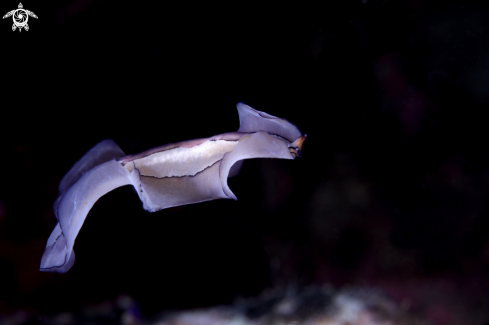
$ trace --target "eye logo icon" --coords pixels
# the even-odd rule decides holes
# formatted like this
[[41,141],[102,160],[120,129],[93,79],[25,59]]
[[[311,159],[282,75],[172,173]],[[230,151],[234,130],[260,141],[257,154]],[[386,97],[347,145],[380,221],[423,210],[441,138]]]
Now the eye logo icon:
[[28,10],[23,9],[23,5],[19,2],[18,8],[9,12],[3,16],[3,19],[7,18],[11,16],[12,16],[13,20],[12,31],[14,31],[18,28],[20,33],[23,27],[27,32],[29,29],[29,27],[27,23],[28,21],[28,17],[30,16],[37,19],[39,17],[32,12]]

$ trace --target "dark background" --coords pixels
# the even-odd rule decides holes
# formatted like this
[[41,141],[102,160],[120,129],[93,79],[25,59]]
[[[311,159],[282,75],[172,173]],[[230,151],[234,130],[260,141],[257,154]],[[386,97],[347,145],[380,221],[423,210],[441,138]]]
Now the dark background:
[[[238,297],[254,297],[267,288],[331,284],[337,288],[348,285],[380,289],[437,324],[487,324],[489,305],[489,135],[487,113],[489,105],[489,6],[467,1],[370,0],[310,2],[279,1],[264,3],[243,1],[224,4],[77,0],[73,1],[23,2],[24,8],[33,11],[40,19],[29,18],[30,31],[11,32],[12,18],[0,21],[2,70],[0,130],[0,316],[23,310],[48,315],[72,310],[127,294],[137,301],[143,316],[163,311],[232,303]],[[119,188],[100,199],[90,212],[75,244],[76,264],[67,274],[40,273],[38,269],[44,246],[55,223],[52,206],[60,179],[87,150],[106,137],[114,140],[129,155],[163,144],[238,130],[239,123],[235,105],[238,101],[292,122],[308,135],[302,158],[294,161],[268,160],[246,160],[240,175],[228,181],[239,201],[219,200],[163,210],[152,214],[145,211],[132,187]],[[18,6],[16,1],[1,4],[2,15]]]

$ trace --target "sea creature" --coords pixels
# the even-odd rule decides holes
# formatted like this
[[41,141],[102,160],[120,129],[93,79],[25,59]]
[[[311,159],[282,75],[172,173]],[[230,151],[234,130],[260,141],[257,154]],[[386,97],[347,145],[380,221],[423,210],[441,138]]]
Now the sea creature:
[[38,17],[31,11],[24,9],[22,3],[19,3],[18,8],[10,11],[2,17],[4,18],[2,19],[12,16],[13,22],[14,22],[12,26],[12,31],[15,31],[17,27],[18,28],[20,33],[23,27],[27,32],[29,29],[29,27],[27,23],[28,21],[28,17],[30,16],[37,19]]
[[116,188],[126,185],[133,185],[137,192],[145,210],[153,212],[166,208],[222,198],[237,200],[227,184],[227,178],[238,174],[243,160],[253,158],[272,158],[293,159],[300,156],[305,137],[296,126],[286,120],[256,110],[242,103],[237,103],[240,122],[240,129],[236,132],[226,133],[207,138],[191,140],[160,146],[135,155],[125,155],[119,147],[111,140],[104,140],[88,151],[71,169],[60,182],[59,195],[54,204],[54,212],[58,222],[49,238],[41,262],[40,271],[64,273],[70,269],[74,262],[73,246],[77,235],[88,213],[96,201],[102,196]]

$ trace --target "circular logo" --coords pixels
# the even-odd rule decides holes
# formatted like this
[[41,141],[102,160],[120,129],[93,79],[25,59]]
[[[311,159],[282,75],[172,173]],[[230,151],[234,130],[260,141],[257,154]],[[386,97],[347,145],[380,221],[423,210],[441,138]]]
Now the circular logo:
[[13,18],[14,24],[18,27],[22,27],[26,25],[28,20],[28,16],[27,12],[23,9],[18,9],[14,11]]
[[4,19],[10,17],[12,17],[13,20],[12,31],[19,30],[19,33],[24,28],[27,32],[29,29],[29,27],[27,23],[28,21],[29,16],[38,19],[37,15],[31,11],[23,9],[23,5],[19,2],[18,8],[10,11],[5,14],[2,18]]

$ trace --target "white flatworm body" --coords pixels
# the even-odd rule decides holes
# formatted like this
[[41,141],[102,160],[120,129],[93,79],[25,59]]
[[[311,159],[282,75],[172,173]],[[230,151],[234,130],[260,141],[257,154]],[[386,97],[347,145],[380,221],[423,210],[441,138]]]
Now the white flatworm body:
[[112,140],[105,140],[88,151],[72,168],[60,182],[59,195],[53,207],[58,222],[48,240],[41,262],[40,270],[44,271],[64,273],[70,269],[74,262],[73,246],[77,235],[88,213],[96,201],[108,192],[120,186],[131,185],[136,189],[145,209],[151,212],[174,206],[189,204],[221,198],[237,199],[227,185],[227,178],[236,175],[244,159],[259,158],[271,158],[292,159],[299,156],[306,136],[301,134],[297,127],[287,121],[256,110],[242,103],[237,103],[240,120],[240,129],[236,132],[221,134],[210,138],[185,141],[154,148],[136,155],[126,156]]
[[222,159],[223,153],[232,151],[238,141],[214,140],[216,141],[206,141],[199,145],[190,148],[180,147],[155,153],[145,157],[133,160],[135,168],[137,168],[142,176],[150,176],[158,178],[167,177],[171,177],[194,176],[198,173],[214,164]]

